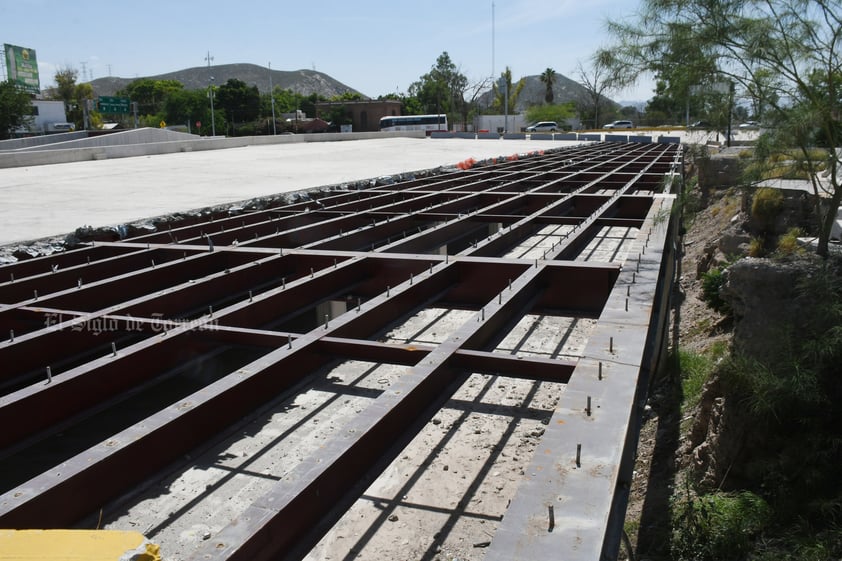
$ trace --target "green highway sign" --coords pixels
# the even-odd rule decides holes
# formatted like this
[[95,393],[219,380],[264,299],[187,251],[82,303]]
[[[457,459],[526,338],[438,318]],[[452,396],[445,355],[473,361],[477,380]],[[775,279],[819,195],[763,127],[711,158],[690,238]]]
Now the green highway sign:
[[130,111],[130,98],[118,97],[100,96],[98,99],[98,109],[100,113],[119,113],[128,114]]

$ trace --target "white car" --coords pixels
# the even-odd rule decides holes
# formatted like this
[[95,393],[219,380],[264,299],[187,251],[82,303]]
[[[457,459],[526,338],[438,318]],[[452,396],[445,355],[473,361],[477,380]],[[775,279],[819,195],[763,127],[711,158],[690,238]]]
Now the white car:
[[545,121],[543,122],[539,122],[527,127],[526,130],[528,132],[556,132],[559,128],[557,123],[553,121]]
[[618,120],[611,123],[604,125],[603,129],[633,129],[634,127],[632,121],[628,120]]

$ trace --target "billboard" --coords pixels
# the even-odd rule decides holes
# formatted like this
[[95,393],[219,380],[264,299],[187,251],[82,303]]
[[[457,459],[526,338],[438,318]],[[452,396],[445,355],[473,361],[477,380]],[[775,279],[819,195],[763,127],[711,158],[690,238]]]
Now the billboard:
[[4,49],[6,60],[8,79],[9,81],[18,85],[26,91],[30,93],[36,94],[40,93],[40,84],[35,50],[8,44],[4,44]]

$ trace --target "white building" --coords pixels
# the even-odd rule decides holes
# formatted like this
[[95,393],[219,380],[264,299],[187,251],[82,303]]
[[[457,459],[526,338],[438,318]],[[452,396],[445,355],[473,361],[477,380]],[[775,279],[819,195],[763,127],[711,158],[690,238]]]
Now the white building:
[[29,132],[41,134],[60,132],[68,132],[74,130],[74,125],[67,122],[64,102],[60,101],[32,100],[34,118],[29,128]]

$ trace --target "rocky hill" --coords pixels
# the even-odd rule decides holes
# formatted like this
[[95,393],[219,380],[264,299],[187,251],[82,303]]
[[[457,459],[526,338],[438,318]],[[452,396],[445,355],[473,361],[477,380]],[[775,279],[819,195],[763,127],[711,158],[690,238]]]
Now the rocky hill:
[[[589,99],[589,95],[585,87],[574,80],[560,74],[556,74],[553,86],[554,103],[565,103],[571,101],[577,102]],[[539,74],[523,77],[525,84],[519,96],[515,107],[517,111],[524,111],[530,106],[544,103],[546,86],[541,82]],[[490,105],[494,94],[490,91],[480,95],[479,102],[481,106]],[[613,105],[619,107],[616,102],[608,101]]]
[[[223,84],[230,79],[238,79],[249,85],[256,85],[260,92],[269,92],[270,71],[272,86],[290,90],[307,95],[317,93],[328,98],[348,93],[360,93],[350,87],[321,72],[303,69],[293,71],[273,70],[254,64],[228,64],[211,66],[210,70],[206,66],[195,67],[158,75],[145,77],[157,80],[175,80],[182,83],[187,91],[207,87],[211,75],[216,85]],[[138,78],[103,77],[93,80],[91,84],[97,96],[111,96]]]

